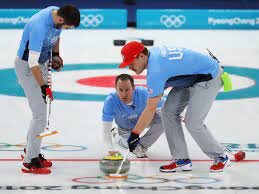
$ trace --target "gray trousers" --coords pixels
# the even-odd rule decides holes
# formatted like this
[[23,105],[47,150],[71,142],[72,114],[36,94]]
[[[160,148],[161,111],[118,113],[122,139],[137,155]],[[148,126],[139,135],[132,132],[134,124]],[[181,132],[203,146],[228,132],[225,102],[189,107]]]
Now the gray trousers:
[[[160,112],[157,112],[154,117],[150,125],[150,127],[149,129],[144,136],[140,139],[139,143],[145,148],[149,148],[161,135],[164,131],[161,118]],[[123,147],[126,148],[128,148],[127,138],[130,136],[131,130],[127,129],[118,128],[118,132],[120,136],[120,138],[118,144]]]
[[[32,113],[32,118],[27,135],[26,150],[24,161],[26,163],[30,163],[31,159],[36,157],[40,154],[41,142],[42,142],[41,138],[36,138],[36,136],[44,131],[46,126],[46,105],[42,97],[41,93],[41,89],[33,75],[29,67],[28,62],[20,59],[16,58],[14,63],[15,65],[15,71],[19,82],[23,89],[28,101],[30,109]],[[40,65],[45,82],[47,81],[47,67],[43,65]]]
[[181,117],[180,115],[184,110],[187,106],[186,113],[184,119],[186,128],[199,146],[206,155],[210,158],[214,158],[223,155],[224,151],[223,147],[218,143],[207,127],[204,123],[204,121],[219,91],[223,84],[221,79],[221,75],[223,72],[221,66],[217,77],[209,81],[201,82],[197,83],[192,87],[180,89],[172,89],[168,95],[168,96],[162,110],[162,119],[165,132],[169,147],[173,159],[184,159],[189,158],[189,154],[187,148],[182,126]]

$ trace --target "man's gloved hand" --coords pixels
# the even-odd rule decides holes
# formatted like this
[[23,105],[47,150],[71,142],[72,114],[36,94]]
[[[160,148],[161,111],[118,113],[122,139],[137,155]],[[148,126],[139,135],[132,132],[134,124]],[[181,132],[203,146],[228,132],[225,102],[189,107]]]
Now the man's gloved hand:
[[111,156],[116,156],[121,153],[118,151],[111,150],[107,152],[109,153],[106,155]]
[[56,54],[52,56],[52,69],[57,70],[55,71],[60,71],[63,67],[63,59],[57,54]]
[[133,151],[136,147],[138,144],[140,139],[139,134],[137,134],[133,132],[131,132],[131,134],[128,139],[128,141],[127,139],[128,145],[130,152],[134,152]]
[[42,96],[46,104],[46,97],[48,96],[52,102],[53,98],[53,96],[51,88],[47,85],[42,85],[41,88]]

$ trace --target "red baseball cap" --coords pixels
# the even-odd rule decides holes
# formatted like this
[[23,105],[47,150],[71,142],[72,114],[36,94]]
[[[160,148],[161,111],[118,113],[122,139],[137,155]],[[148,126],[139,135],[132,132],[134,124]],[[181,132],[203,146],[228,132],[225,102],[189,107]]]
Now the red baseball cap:
[[145,48],[144,45],[136,41],[133,41],[128,43],[121,49],[121,53],[123,60],[123,61],[119,66],[119,68],[123,68],[131,64],[133,61],[144,49]]

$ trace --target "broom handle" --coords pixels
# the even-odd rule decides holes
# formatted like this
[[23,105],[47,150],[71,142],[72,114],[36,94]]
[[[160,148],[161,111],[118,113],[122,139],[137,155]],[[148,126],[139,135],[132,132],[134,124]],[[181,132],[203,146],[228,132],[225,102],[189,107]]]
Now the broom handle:
[[[51,51],[50,56],[48,66],[47,83],[50,89],[52,89],[52,53]],[[49,130],[49,124],[51,109],[51,101],[49,97],[50,96],[46,96],[47,109],[46,116],[47,120],[46,129]]]
[[124,157],[116,173],[117,176],[119,174],[124,163],[127,159],[130,152],[129,148],[125,157]]
[[[129,148],[128,150],[125,157],[123,159],[117,171],[116,170],[116,175],[118,175],[119,174],[124,163],[128,157],[128,156],[130,152]],[[138,136],[141,138],[144,136],[147,131],[144,133],[143,132]]]

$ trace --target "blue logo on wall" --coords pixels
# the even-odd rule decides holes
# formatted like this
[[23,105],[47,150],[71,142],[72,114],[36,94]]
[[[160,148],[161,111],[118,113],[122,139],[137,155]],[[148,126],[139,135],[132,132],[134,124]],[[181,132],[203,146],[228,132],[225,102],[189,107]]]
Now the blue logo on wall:
[[[254,80],[255,84],[249,87],[235,90],[228,92],[220,92],[217,97],[217,100],[228,100],[239,99],[252,98],[259,97],[259,88],[257,84],[259,81],[259,69],[251,68],[226,66],[225,69],[228,73],[239,76],[248,78]],[[0,90],[0,94],[5,95],[11,96],[24,97],[24,94],[22,89],[18,82],[13,68],[6,69],[0,69],[1,85]],[[72,93],[67,92],[55,91],[54,94],[55,100],[70,100],[93,101],[104,101],[107,95],[99,94]],[[90,64],[92,65],[86,64],[74,64],[72,65],[65,65],[63,71],[70,71],[91,70],[100,71],[110,69],[117,69],[119,64]]]
[[137,28],[148,29],[210,29],[259,29],[259,10],[231,10],[219,9],[215,10],[211,9],[137,9],[137,15],[136,13],[137,23]]

